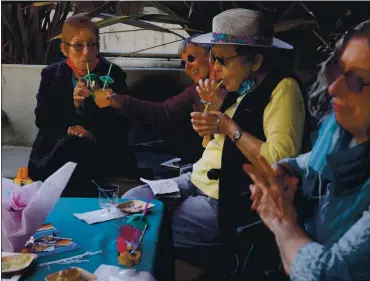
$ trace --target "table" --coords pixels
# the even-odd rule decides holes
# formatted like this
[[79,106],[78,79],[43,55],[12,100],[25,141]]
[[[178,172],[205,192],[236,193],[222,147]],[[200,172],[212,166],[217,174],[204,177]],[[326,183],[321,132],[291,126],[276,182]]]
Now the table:
[[[87,251],[96,251],[103,250],[103,254],[85,257],[91,262],[87,263],[55,265],[41,267],[37,267],[33,273],[24,280],[30,281],[42,281],[48,274],[73,266],[80,267],[92,273],[102,264],[119,266],[117,259],[116,240],[118,233],[118,229],[115,223],[115,220],[89,225],[73,216],[74,213],[82,213],[99,209],[98,198],[60,198],[45,222],[53,224],[60,233],[60,236],[71,238],[81,247],[72,251],[50,256],[37,259],[37,264],[69,257],[81,254]],[[142,262],[133,268],[142,271],[146,271],[154,275],[156,263],[156,258],[160,231],[162,223],[164,206],[162,202],[153,199],[151,202],[156,205],[151,209],[151,213],[147,216],[148,228],[143,239],[142,250]],[[125,199],[120,199],[120,203],[126,201]]]

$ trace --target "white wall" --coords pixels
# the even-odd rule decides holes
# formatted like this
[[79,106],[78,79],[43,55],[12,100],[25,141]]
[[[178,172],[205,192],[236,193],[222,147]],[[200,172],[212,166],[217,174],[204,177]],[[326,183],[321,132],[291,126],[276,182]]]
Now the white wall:
[[14,135],[12,136],[3,131],[3,143],[18,145],[31,145],[36,136],[37,130],[35,123],[33,110],[35,109],[36,103],[36,99],[35,97],[39,86],[41,69],[45,66],[33,65],[2,65],[2,110],[7,114]]
[[[140,28],[121,23],[120,23],[99,29],[100,35],[100,51],[103,52],[129,53],[148,48],[160,45],[164,45],[151,49],[139,53],[157,54],[161,53],[166,54],[178,54],[178,49],[181,41],[165,44],[166,43],[182,39],[181,37],[171,33],[160,32],[148,30],[143,30]],[[148,22],[154,25],[169,29],[177,29],[182,28],[180,25],[154,22]],[[146,14],[166,14],[153,7],[145,7],[143,13]],[[187,32],[183,30],[171,30],[185,38],[189,36]],[[96,17],[91,20],[95,22],[101,20],[103,18]],[[52,19],[54,15],[54,11],[51,11],[50,18]],[[68,17],[72,16],[72,13],[69,13]],[[114,32],[112,33],[104,33],[106,32]],[[137,31],[130,31],[132,30],[139,30]],[[120,31],[127,31],[125,32],[118,32]]]
[[[147,30],[143,30],[126,32],[118,32],[121,31],[139,29],[122,23],[99,29],[100,33],[105,32],[116,32],[114,33],[110,33],[100,34],[100,40],[101,44],[100,51],[105,52],[129,53],[155,46],[182,39],[178,36],[170,33],[159,32]],[[178,41],[141,52],[139,53],[152,53],[156,54],[160,53],[173,54],[177,54],[179,45],[182,41]],[[166,28],[181,28],[180,25],[156,23],[153,24]],[[184,30],[172,30],[176,33],[186,38],[189,36]]]
[[[8,117],[11,125],[5,127],[2,123],[2,144],[31,146],[37,133],[37,128],[35,124],[34,110],[36,105],[36,96],[40,81],[40,75],[41,71],[44,66],[40,65],[16,65],[2,64],[2,87],[1,91],[2,95],[2,109]],[[147,76],[153,74],[158,75],[158,72],[162,72],[164,76],[170,76],[184,85],[188,85],[189,81],[182,70],[155,68],[132,69],[126,68],[128,88],[142,76]]]

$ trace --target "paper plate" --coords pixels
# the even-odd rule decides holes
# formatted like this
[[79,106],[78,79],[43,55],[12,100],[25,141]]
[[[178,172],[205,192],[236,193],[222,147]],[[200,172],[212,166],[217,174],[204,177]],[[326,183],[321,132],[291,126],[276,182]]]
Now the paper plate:
[[[139,200],[130,200],[120,204],[117,206],[122,212],[130,214],[140,213],[144,211],[146,203],[146,202]],[[150,203],[149,202],[148,209],[149,209],[155,206],[154,204]]]
[[26,268],[31,264],[33,260],[37,258],[37,254],[26,253],[28,254],[18,254],[6,256],[1,257],[1,272],[4,273],[13,273],[19,271],[20,271]]
[[[51,274],[45,277],[45,280],[48,281],[57,281],[58,275],[62,272],[66,274],[67,275],[69,275],[70,272],[70,276],[65,276],[60,278],[60,280],[65,281],[85,281],[96,280],[97,278],[96,276],[89,272],[81,268],[77,267],[72,267],[64,270],[59,271]],[[74,275],[74,271],[76,270],[78,271],[82,274],[81,275],[80,277],[76,279]]]

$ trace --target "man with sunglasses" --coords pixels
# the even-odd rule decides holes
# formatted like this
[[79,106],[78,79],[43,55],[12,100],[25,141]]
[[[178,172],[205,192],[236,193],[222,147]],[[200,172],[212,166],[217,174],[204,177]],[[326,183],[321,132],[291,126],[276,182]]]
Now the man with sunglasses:
[[[40,86],[37,96],[37,105],[35,110],[36,124],[39,130],[30,155],[29,166],[30,175],[33,180],[44,180],[68,161],[72,161],[78,164],[62,196],[81,197],[97,197],[96,187],[91,183],[92,179],[103,182],[114,176],[124,176],[134,179],[140,178],[135,155],[128,146],[127,132],[130,126],[128,120],[121,116],[112,108],[99,108],[95,103],[91,94],[91,88],[83,78],[89,72],[99,76],[107,75],[111,63],[99,54],[99,31],[95,24],[87,17],[80,15],[76,15],[67,19],[63,27],[61,50],[67,59],[50,65],[42,69]],[[117,65],[113,64],[109,75],[114,79],[112,90],[118,94],[128,93],[125,81],[126,75]]]
[[204,79],[209,77],[209,56],[210,44],[199,44],[191,43],[191,40],[195,35],[185,39],[180,45],[179,49],[179,53],[182,60],[181,64],[184,68],[185,73],[192,79],[193,84],[185,89],[183,92],[161,102],[153,102],[141,100],[127,95],[117,95],[113,93],[110,97],[112,107],[117,108],[122,115],[138,124],[176,126],[176,130],[172,130],[178,134],[173,137],[181,157],[184,163],[193,163],[199,159],[203,153],[202,140],[192,129],[189,119],[189,114],[193,111],[204,111],[204,106],[196,90],[199,80]]

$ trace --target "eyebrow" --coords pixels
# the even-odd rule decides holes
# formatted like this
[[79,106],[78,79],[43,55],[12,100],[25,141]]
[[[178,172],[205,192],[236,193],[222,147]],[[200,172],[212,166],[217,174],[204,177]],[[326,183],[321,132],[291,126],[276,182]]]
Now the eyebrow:
[[[347,72],[349,71],[354,72],[356,72],[360,74],[365,74],[365,77],[367,73],[368,74],[370,70],[365,68],[355,66],[351,66],[351,67],[347,69],[344,64],[342,60],[338,60],[341,67],[341,68]],[[370,77],[369,75],[368,77]]]
[[351,67],[350,69],[353,71],[358,71],[362,73],[369,73],[370,69],[363,68],[359,67]]

